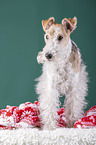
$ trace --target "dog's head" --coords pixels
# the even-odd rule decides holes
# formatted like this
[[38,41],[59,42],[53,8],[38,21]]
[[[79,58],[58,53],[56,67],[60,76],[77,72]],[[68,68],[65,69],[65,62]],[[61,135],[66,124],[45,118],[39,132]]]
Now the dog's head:
[[43,61],[39,63],[41,63],[45,61],[46,60],[50,61],[57,53],[57,52],[61,50],[60,49],[64,48],[63,49],[65,48],[69,41],[70,35],[73,31],[74,30],[75,30],[77,22],[77,18],[75,17],[71,19],[70,17],[69,19],[65,18],[63,19],[61,24],[59,24],[55,23],[55,21],[54,17],[50,17],[50,18],[46,20],[42,20],[42,23],[43,29],[45,32],[44,38],[45,40],[46,45],[45,46],[43,49],[43,50],[41,54],[39,53],[38,59],[39,57],[40,59],[40,55],[42,55],[41,59],[43,59]]

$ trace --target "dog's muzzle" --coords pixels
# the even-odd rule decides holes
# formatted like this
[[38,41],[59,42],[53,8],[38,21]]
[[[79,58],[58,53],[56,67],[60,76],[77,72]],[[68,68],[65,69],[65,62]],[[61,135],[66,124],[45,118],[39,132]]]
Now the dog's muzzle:
[[53,56],[52,54],[48,53],[46,53],[45,56],[48,60],[51,60]]

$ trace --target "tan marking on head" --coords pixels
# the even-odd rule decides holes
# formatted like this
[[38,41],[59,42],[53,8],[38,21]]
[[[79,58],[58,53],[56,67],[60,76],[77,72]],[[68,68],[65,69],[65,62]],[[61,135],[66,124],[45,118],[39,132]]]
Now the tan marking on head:
[[53,24],[54,25],[53,23],[51,31],[49,31],[49,33],[52,37],[54,35],[55,31]]
[[57,22],[56,26],[60,27],[64,35],[65,36],[66,36],[66,32],[63,26],[61,25],[63,24],[58,24]]
[[73,69],[76,73],[79,72],[80,68],[80,64],[79,55],[77,49],[75,49],[75,50],[71,52],[69,59],[69,60],[72,64],[72,67]]
[[46,29],[46,33],[49,33],[52,37],[54,35],[56,27],[61,29],[61,30],[65,37],[66,35],[66,34],[65,30],[62,25],[63,24],[61,24],[55,23],[57,24],[52,24],[50,28],[47,30]]
[[[58,41],[59,35],[62,35],[64,39],[62,39],[62,45],[66,46],[67,45],[69,41],[70,35],[72,32],[76,27],[77,22],[77,18],[75,17],[71,19],[70,17],[69,19],[65,18],[63,19],[61,24],[55,23],[55,21],[54,17],[50,17],[50,18],[46,20],[42,20],[42,25],[44,30],[46,34],[45,37],[45,41],[46,43],[49,42],[48,40],[52,41],[53,38],[57,38]],[[46,35],[49,35],[49,39],[46,39]]]
[[52,37],[51,38],[55,37],[54,36],[55,30],[54,25],[56,24],[52,24],[50,28],[44,32],[47,34]]

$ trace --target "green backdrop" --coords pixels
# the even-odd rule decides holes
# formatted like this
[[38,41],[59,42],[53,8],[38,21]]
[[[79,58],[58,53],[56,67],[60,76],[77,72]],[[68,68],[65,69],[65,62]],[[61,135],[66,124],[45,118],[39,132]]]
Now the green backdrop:
[[96,76],[95,78],[96,70],[95,66],[96,62],[96,45],[95,47],[96,39],[96,1],[94,0],[48,0],[0,0],[0,108],[5,108],[6,104],[13,105],[18,105],[27,101],[33,102],[38,99],[38,97],[35,92],[35,86],[36,82],[34,80],[39,77],[42,71],[42,65],[38,64],[36,59],[38,52],[45,46],[43,37],[44,33],[41,24],[42,19],[46,19],[52,16],[56,17],[55,18],[57,23],[60,23],[63,18],[67,17],[67,18],[76,16],[78,18],[78,22],[77,29],[71,34],[71,38],[75,41],[80,49],[83,59],[87,66],[87,70],[89,74],[89,80],[90,78],[88,96],[85,98],[88,100],[88,104],[87,109],[88,109],[94,105],[96,105]]

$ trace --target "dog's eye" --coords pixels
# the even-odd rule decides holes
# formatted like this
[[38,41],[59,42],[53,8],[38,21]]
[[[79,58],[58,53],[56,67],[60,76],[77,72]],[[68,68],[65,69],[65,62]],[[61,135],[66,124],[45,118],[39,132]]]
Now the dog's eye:
[[59,41],[63,39],[64,38],[60,35],[58,38]]
[[48,35],[46,35],[46,39],[49,39]]

